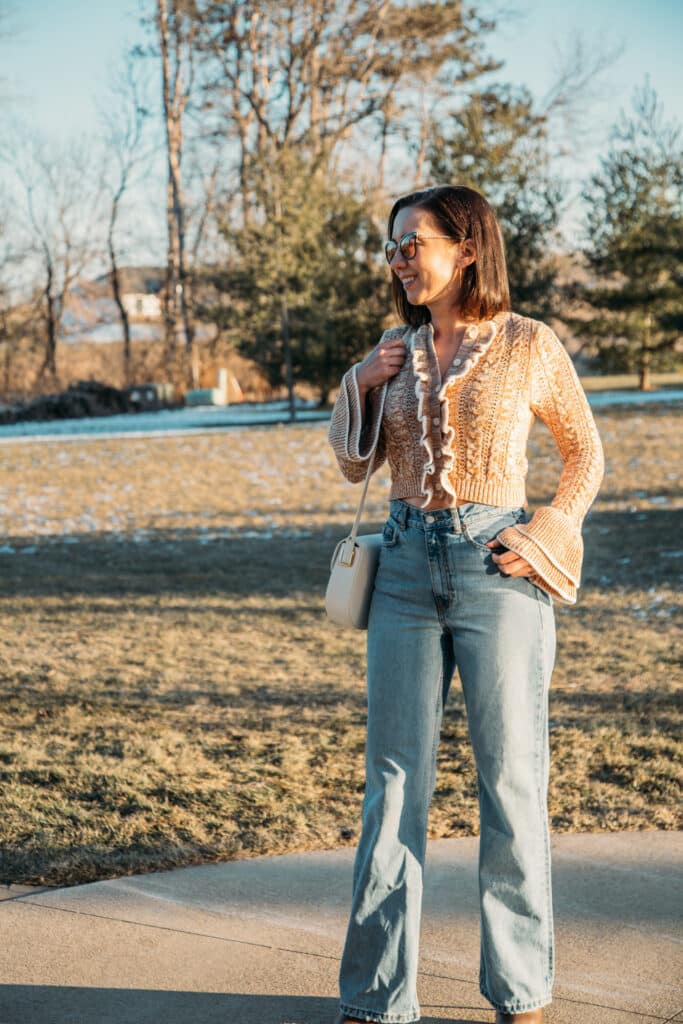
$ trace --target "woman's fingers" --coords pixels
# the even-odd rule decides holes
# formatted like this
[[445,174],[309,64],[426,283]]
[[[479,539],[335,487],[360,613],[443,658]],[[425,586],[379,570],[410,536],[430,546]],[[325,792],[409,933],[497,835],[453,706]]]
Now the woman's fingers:
[[402,340],[397,343],[383,343],[377,350],[377,354],[381,359],[388,360],[394,360],[400,358],[404,358],[407,353],[407,350]]
[[380,383],[397,373],[404,364],[407,353],[406,345],[400,340],[397,342],[391,342],[383,343],[381,347],[377,350],[377,362],[381,369],[381,378]]
[[528,576],[534,571],[532,566],[524,559],[519,556],[515,553],[507,550],[504,554],[497,555],[493,552],[492,556],[498,567],[504,572],[509,575],[516,576]]
[[362,367],[363,386],[368,390],[379,386],[399,372],[404,364],[407,353],[407,349],[403,341],[399,340],[385,342],[378,346],[363,360]]
[[[492,549],[492,557],[496,564],[505,574],[515,576],[528,576],[534,572],[533,567],[524,559],[516,553],[504,548],[504,544],[495,538],[485,544]],[[500,548],[504,549],[502,553],[496,553],[495,548]]]

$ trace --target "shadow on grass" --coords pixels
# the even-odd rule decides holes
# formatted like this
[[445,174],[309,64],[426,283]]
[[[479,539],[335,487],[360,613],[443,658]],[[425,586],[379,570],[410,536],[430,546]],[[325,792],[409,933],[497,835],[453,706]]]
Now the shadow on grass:
[[[18,552],[0,556],[0,596],[79,595],[116,597],[126,594],[146,595],[165,594],[232,596],[267,595],[285,598],[293,593],[316,595],[311,610],[321,609],[329,572],[329,564],[337,540],[348,534],[349,522],[331,522],[303,537],[275,535],[271,538],[236,537],[203,542],[198,531],[150,531],[150,539],[144,543],[117,541],[107,536],[76,535],[77,544],[44,543],[53,538],[5,538]],[[643,512],[591,512],[584,526],[585,549],[582,587],[584,592],[594,587],[603,590],[615,587],[630,589],[680,585],[683,562],[683,510],[662,509]],[[362,524],[362,533],[379,532],[383,520],[368,520]],[[34,550],[25,553],[20,549],[26,545]]]

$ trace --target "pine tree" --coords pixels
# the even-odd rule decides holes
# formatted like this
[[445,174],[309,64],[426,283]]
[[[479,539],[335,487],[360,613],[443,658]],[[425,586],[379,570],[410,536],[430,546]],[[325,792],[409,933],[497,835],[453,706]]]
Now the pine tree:
[[587,339],[587,349],[594,352],[602,369],[613,372],[638,372],[640,389],[651,389],[650,371],[676,368],[677,348],[683,338],[683,149],[678,125],[664,124],[656,93],[647,82],[634,96],[635,116],[628,118],[623,114],[611,133],[609,154],[601,161],[601,172],[592,175],[582,194],[588,206],[586,233],[590,242],[583,250],[593,274],[593,281],[574,292],[576,297],[588,302],[597,312],[591,322],[572,321],[573,328]]
[[437,183],[456,183],[479,190],[494,207],[504,237],[512,306],[518,312],[541,319],[558,315],[558,292],[553,287],[557,271],[551,248],[559,220],[562,184],[551,177],[546,146],[546,117],[534,111],[532,97],[526,88],[516,89],[508,85],[499,85],[484,92],[473,92],[459,111],[435,128],[429,157],[433,177]]
[[302,156],[283,149],[271,174],[250,179],[249,187],[260,212],[243,225],[228,216],[221,221],[220,230],[231,250],[230,264],[220,276],[219,288],[231,297],[232,313],[224,307],[214,310],[213,321],[230,320],[238,309],[240,331],[235,343],[239,353],[258,362],[273,387],[287,385],[290,402],[290,416],[294,418],[293,382],[303,380],[316,384],[322,405],[348,365],[358,357],[358,350],[376,342],[389,306],[388,277],[381,253],[381,239],[363,199],[340,187]]

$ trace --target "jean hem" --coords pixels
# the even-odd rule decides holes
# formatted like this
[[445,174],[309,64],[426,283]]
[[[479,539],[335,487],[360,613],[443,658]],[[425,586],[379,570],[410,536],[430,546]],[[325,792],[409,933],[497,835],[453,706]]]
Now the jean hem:
[[549,992],[544,995],[531,1000],[524,1002],[518,1000],[508,1001],[501,1003],[494,1000],[483,987],[480,986],[480,992],[493,1006],[497,1010],[507,1013],[515,1013],[528,1011],[540,1008],[549,1005],[552,1001],[552,994]]
[[416,1010],[406,1013],[395,1015],[360,1008],[341,1003],[339,1007],[342,1013],[349,1016],[359,1018],[364,1021],[373,1022],[377,1024],[411,1024],[420,1020],[420,1011]]

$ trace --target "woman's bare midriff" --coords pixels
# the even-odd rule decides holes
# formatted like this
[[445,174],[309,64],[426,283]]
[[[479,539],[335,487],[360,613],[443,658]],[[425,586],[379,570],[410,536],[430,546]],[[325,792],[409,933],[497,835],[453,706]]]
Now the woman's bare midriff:
[[[409,504],[419,508],[422,511],[426,511],[451,507],[447,502],[442,500],[438,501],[432,501],[429,505],[424,508],[422,506],[423,497],[419,495],[403,498],[402,500]],[[467,503],[466,499],[456,499],[456,507]]]

